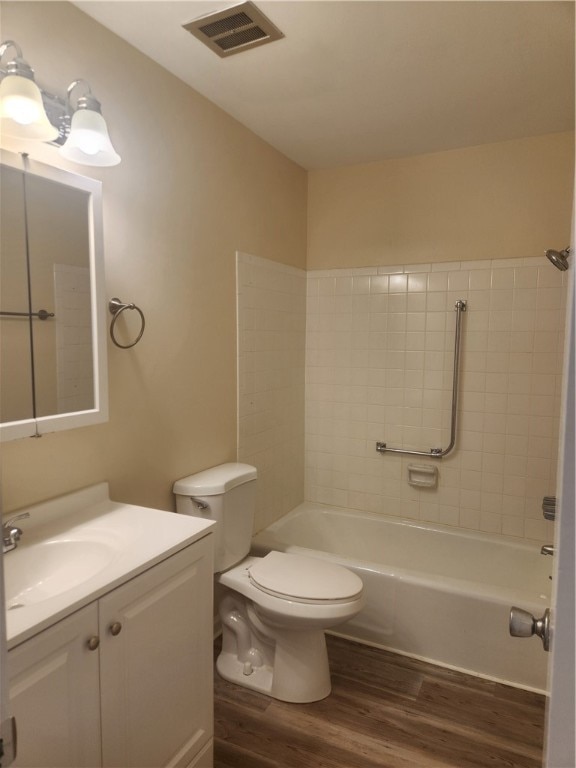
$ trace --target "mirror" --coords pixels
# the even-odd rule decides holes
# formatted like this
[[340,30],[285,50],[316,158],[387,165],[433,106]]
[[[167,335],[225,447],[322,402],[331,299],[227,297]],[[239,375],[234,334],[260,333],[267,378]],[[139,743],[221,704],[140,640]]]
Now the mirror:
[[0,381],[0,438],[6,440],[97,423],[107,419],[107,379],[106,370],[104,278],[102,244],[101,183],[30,160],[27,156],[2,151],[0,181]]

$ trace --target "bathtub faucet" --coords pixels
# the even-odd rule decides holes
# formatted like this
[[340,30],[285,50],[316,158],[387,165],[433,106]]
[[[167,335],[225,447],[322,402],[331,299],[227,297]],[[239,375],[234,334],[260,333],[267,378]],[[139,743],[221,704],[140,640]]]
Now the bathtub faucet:
[[541,548],[540,553],[543,555],[554,555],[555,549],[554,545],[549,544],[551,545],[543,545]]

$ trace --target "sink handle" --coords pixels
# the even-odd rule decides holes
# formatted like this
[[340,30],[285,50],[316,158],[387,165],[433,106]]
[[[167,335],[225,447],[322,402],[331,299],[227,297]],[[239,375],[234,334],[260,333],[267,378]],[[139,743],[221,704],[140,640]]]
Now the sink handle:
[[16,515],[10,518],[3,524],[3,528],[8,529],[13,526],[14,523],[20,520],[29,518],[31,513],[25,512]]
[[2,536],[3,552],[7,552],[15,549],[22,535],[22,530],[14,525],[15,522],[30,517],[29,512],[25,512],[16,515],[8,519],[2,526]]

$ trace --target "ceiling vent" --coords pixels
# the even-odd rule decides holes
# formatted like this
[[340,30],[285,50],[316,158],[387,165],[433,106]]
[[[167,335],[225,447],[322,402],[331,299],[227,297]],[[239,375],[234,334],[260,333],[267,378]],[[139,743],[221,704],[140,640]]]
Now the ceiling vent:
[[229,56],[284,37],[283,33],[259,11],[252,2],[245,2],[219,12],[208,14],[182,26],[221,57]]

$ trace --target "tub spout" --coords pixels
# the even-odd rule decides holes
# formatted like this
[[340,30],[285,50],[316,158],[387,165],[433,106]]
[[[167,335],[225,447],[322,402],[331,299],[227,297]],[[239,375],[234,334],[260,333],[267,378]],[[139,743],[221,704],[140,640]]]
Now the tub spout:
[[555,549],[554,545],[543,545],[541,548],[540,553],[544,555],[554,555]]

